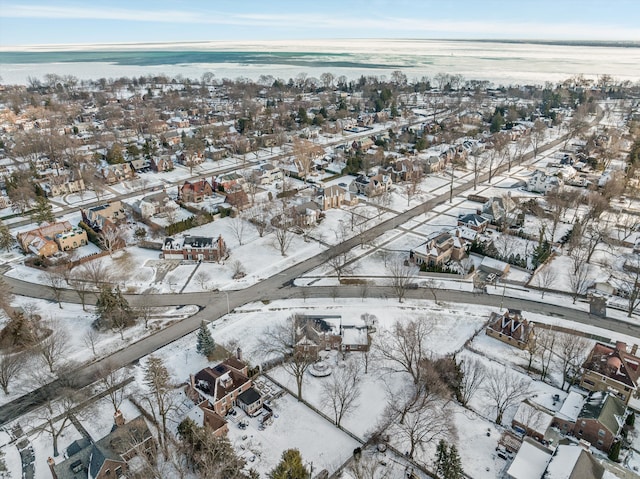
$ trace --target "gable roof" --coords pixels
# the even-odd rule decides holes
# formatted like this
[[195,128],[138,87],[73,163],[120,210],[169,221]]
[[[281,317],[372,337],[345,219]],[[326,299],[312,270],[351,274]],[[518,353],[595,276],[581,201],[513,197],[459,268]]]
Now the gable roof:
[[604,473],[604,467],[597,463],[590,454],[580,447],[576,445],[559,445],[549,465],[545,474],[545,479],[601,479]]
[[577,419],[593,419],[597,421],[609,430],[615,436],[622,425],[626,409],[624,402],[608,392],[597,391],[590,394],[587,398]]
[[583,367],[590,370],[601,374],[636,389],[640,373],[640,358],[628,353],[621,348],[608,346],[602,343],[596,343]]

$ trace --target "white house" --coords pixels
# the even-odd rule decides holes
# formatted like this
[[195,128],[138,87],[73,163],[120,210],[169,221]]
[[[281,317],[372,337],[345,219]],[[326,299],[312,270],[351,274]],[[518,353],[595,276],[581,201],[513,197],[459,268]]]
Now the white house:
[[562,187],[564,183],[560,177],[549,175],[544,171],[537,169],[527,181],[527,190],[533,192],[543,193],[545,194],[556,188]]

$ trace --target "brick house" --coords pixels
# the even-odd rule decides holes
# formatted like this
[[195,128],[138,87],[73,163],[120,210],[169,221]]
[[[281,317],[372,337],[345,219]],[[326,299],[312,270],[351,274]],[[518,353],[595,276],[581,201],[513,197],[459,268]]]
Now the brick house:
[[191,260],[198,261],[217,262],[225,258],[228,254],[225,243],[220,234],[216,240],[212,237],[190,236],[185,236],[181,238],[173,238],[169,237],[165,238],[162,248],[162,255],[164,259]]
[[107,479],[123,477],[130,477],[129,473],[137,474],[133,459],[137,456],[145,455],[151,462],[155,456],[156,444],[144,418],[139,416],[126,423],[120,410],[114,416],[115,424],[110,434],[95,442],[90,441],[85,438],[73,442],[66,451],[66,459],[56,465],[53,458],[47,459],[53,479],[75,479],[81,477],[90,477],[94,479]]
[[194,375],[190,375],[189,383],[186,387],[186,395],[197,404],[204,414],[203,425],[210,427],[218,435],[224,434],[229,430],[224,417],[233,406],[238,406],[248,414],[253,414],[263,406],[263,398],[253,386],[252,380],[248,376],[248,366],[239,359],[241,353],[238,349],[238,355],[227,359],[212,368],[208,367],[203,369]]
[[318,356],[319,351],[326,350],[336,350],[345,352],[354,351],[368,351],[370,346],[369,328],[364,321],[358,319],[352,322],[345,320],[340,316],[325,315],[321,316],[309,315],[296,315],[297,333],[295,349]]
[[508,309],[505,313],[501,314],[494,312],[491,313],[489,324],[486,329],[486,334],[494,338],[523,350],[527,348],[530,342],[534,337],[534,331],[533,324],[522,317],[520,310]]
[[627,405],[636,391],[640,374],[640,357],[636,357],[637,345],[633,346],[631,353],[627,353],[627,345],[622,342],[617,342],[615,347],[609,346],[602,343],[596,343],[583,365],[583,374],[580,382],[580,386],[590,391],[609,391],[618,396]]
[[461,214],[458,218],[457,224],[460,226],[464,226],[474,230],[478,232],[484,232],[489,224],[489,220],[480,215],[473,213],[462,215]]
[[344,188],[338,185],[334,185],[319,190],[316,201],[320,206],[323,211],[334,208],[339,208],[343,205],[351,206],[358,203],[358,198],[353,195]]
[[46,225],[17,235],[18,242],[22,248],[27,253],[33,253],[42,257],[47,257],[51,256],[59,251],[65,251],[86,245],[88,241],[86,231],[71,225],[67,220]]
[[613,443],[619,435],[623,427],[626,413],[626,407],[625,403],[613,394],[600,391],[589,394],[577,419],[573,432],[574,436],[579,439],[583,439],[589,442],[595,447],[603,451],[608,452]]
[[186,181],[183,185],[178,188],[178,198],[184,202],[191,203],[195,203],[202,202],[205,197],[213,196],[213,186],[205,179],[192,182]]
[[117,164],[109,165],[105,167],[100,171],[103,178],[108,185],[112,185],[124,181],[132,179],[135,177],[135,171],[132,166],[128,163]]
[[475,237],[475,232],[466,228],[456,228],[450,231],[442,231],[433,233],[425,242],[414,249],[410,250],[409,259],[418,265],[426,264],[428,266],[441,266],[450,260],[459,261],[466,256],[467,245],[471,243]]
[[173,161],[170,155],[162,155],[158,157],[152,157],[149,164],[150,168],[155,172],[161,172],[170,171],[174,169]]
[[106,229],[115,228],[122,222],[126,220],[126,215],[121,201],[117,200],[106,204],[86,209],[81,209],[83,221],[86,224],[98,233]]

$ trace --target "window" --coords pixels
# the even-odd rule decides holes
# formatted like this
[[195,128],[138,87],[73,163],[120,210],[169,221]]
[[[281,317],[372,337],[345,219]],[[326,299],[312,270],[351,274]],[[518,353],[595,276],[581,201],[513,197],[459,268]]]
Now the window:
[[583,434],[583,430],[581,429],[580,429],[577,434],[580,436]]
[[606,433],[605,432],[604,430],[600,429],[598,432],[598,436],[600,437],[604,437]]
[[585,426],[586,424],[586,422],[585,421],[581,421],[581,426]]
[[597,446],[601,447],[603,446],[603,442],[602,440],[598,440],[597,442]]
[[120,466],[115,469],[116,477],[121,477],[122,475],[122,466],[121,468]]

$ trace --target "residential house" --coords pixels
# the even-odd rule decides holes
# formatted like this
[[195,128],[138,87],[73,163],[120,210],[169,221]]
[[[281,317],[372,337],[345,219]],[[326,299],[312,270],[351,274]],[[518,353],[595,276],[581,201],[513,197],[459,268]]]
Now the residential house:
[[131,166],[132,169],[136,172],[148,172],[151,167],[150,160],[146,158],[142,158],[138,159],[135,159],[128,162]]
[[564,184],[563,180],[556,176],[549,175],[543,170],[538,169],[528,178],[526,188],[528,191],[546,194],[552,190],[563,186]]
[[137,470],[134,458],[146,455],[146,460],[153,461],[156,453],[156,445],[151,432],[144,418],[139,416],[126,423],[120,411],[115,414],[115,424],[111,432],[106,436],[95,442],[85,439],[74,441],[67,450],[66,459],[57,464],[52,457],[47,460],[54,479],[73,479],[89,477],[93,479],[109,479],[123,477],[133,477],[129,474],[136,474],[142,471]]
[[353,321],[345,320],[339,315],[324,315],[320,316],[312,315],[296,315],[297,332],[296,341],[296,349],[318,356],[319,351],[326,350],[336,350],[345,352],[354,351],[368,351],[370,346],[369,325],[359,318]]
[[512,427],[518,434],[536,439],[539,443],[548,439],[548,432],[551,427],[554,420],[554,415],[552,411],[528,399],[521,402],[512,421]]
[[183,152],[177,156],[177,158],[179,163],[186,167],[191,168],[195,167],[203,163],[205,159],[202,153],[198,152],[192,153]]
[[302,204],[293,206],[290,211],[291,216],[293,220],[293,224],[300,227],[312,226],[318,223],[321,217],[322,213],[318,205],[313,202],[309,201]]
[[451,260],[459,261],[465,257],[468,244],[472,242],[476,235],[476,232],[464,227],[459,227],[449,231],[444,230],[439,232],[432,233],[425,242],[416,248],[411,250],[409,256],[410,260],[419,265],[425,264],[430,267],[437,266],[441,266]]
[[90,208],[85,208],[81,209],[83,221],[86,224],[98,233],[106,229],[112,228],[116,228],[118,224],[126,220],[126,215],[121,201],[117,200],[106,204]]
[[495,224],[514,224],[516,219],[514,213],[516,209],[516,205],[510,195],[506,195],[502,197],[490,197],[482,206],[482,215],[480,215]]
[[502,314],[492,312],[486,330],[486,334],[501,341],[523,350],[527,348],[529,344],[534,338],[534,328],[532,323],[522,317],[521,310],[509,309]]
[[269,163],[264,163],[266,164],[259,165],[257,169],[253,170],[252,179],[255,184],[262,185],[271,185],[274,181],[283,181],[283,173],[281,169]]
[[358,198],[349,191],[338,185],[334,185],[320,189],[316,198],[316,201],[320,206],[323,211],[334,208],[339,208],[343,205],[352,206],[358,203]]
[[422,161],[425,173],[429,174],[438,172],[443,170],[446,164],[446,159],[440,155],[436,156],[437,155],[432,155],[423,160]]
[[216,148],[211,146],[204,149],[204,157],[211,160],[216,161],[220,160],[228,156],[227,150],[223,148]]
[[505,476],[511,479],[542,479],[546,469],[551,459],[553,451],[531,438],[525,437],[525,438],[509,468]]
[[359,151],[364,152],[371,148],[373,145],[374,147],[374,141],[370,138],[366,137],[368,138],[364,138],[356,140],[352,142],[351,147],[355,150]]
[[70,249],[74,249],[87,244],[87,233],[82,229],[73,226],[67,221],[49,224],[26,232],[17,234],[17,239],[19,244],[26,253],[32,253],[42,257],[48,257],[53,255],[59,251],[66,251]]
[[161,172],[170,171],[174,169],[173,159],[172,161],[171,155],[163,155],[159,156],[155,156],[150,159],[149,165],[151,169],[155,172]]
[[242,210],[250,204],[249,196],[241,184],[235,184],[225,189],[225,202],[239,210]]
[[214,261],[218,262],[222,259],[226,258],[228,254],[225,242],[219,234],[217,240],[212,237],[190,236],[185,236],[181,238],[165,238],[162,248],[162,257],[165,259],[188,260],[211,262]]
[[633,346],[631,353],[627,353],[627,345],[622,342],[617,342],[615,347],[609,346],[599,342],[595,344],[583,366],[583,371],[580,386],[590,391],[608,391],[614,394],[627,404],[637,390],[640,373],[640,357],[636,356],[637,346]]
[[165,213],[169,210],[177,210],[179,207],[167,194],[164,190],[146,196],[138,200],[131,204],[131,209],[143,218],[149,218],[157,214]]
[[226,422],[224,417],[234,406],[238,406],[250,415],[255,414],[263,405],[263,399],[259,392],[254,388],[251,380],[248,376],[248,367],[240,358],[240,353],[238,349],[238,355],[227,359],[212,368],[208,367],[203,369],[194,375],[190,375],[189,383],[186,388],[186,394],[204,411],[203,425],[210,427],[220,434],[226,432],[225,426]]
[[576,438],[588,441],[593,446],[603,451],[608,452],[614,441],[618,438],[624,424],[626,412],[626,407],[625,403],[613,394],[601,391],[591,392],[585,401],[576,421],[573,434]]
[[205,179],[201,179],[193,182],[187,181],[181,186],[178,189],[178,198],[185,203],[195,203],[202,202],[205,198],[213,195],[213,186]]
[[68,174],[62,174],[60,175],[51,177],[43,183],[44,188],[48,195],[53,197],[80,192],[86,190],[83,178],[74,179]]
[[135,176],[135,171],[129,163],[122,163],[105,166],[100,171],[102,177],[108,185],[112,185],[118,183],[120,183],[124,181],[133,179]]
[[231,172],[215,177],[212,182],[215,190],[222,187],[225,192],[229,191],[233,187],[237,185],[241,186],[244,190],[245,180],[243,176],[235,172]]
[[383,170],[384,173],[388,175],[394,183],[402,182],[417,181],[422,177],[423,171],[422,165],[418,162],[404,158],[397,161]]
[[560,409],[554,414],[554,420],[552,425],[558,429],[562,433],[566,435],[572,433],[585,401],[585,397],[575,391],[571,391],[565,399]]
[[483,216],[473,213],[459,215],[457,224],[460,226],[464,226],[469,228],[477,232],[484,232],[489,224],[489,220]]
[[[602,464],[594,459],[593,455],[580,445],[561,444],[557,448],[546,470],[544,478],[547,479],[602,479],[605,475],[605,469]],[[616,477],[612,473],[610,477]]]

